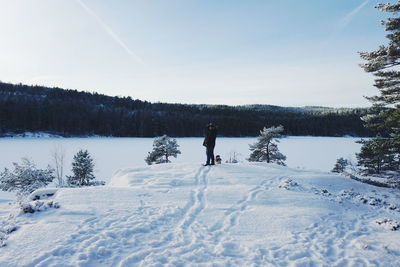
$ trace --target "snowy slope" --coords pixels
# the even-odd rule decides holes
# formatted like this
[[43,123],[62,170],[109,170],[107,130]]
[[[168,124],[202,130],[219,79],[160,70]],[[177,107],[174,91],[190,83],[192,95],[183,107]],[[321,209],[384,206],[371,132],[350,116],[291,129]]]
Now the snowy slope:
[[306,171],[268,164],[244,163],[204,167],[194,164],[168,164],[139,168],[119,170],[111,180],[108,186],[92,188],[58,190],[54,199],[61,207],[27,215],[19,215],[16,220],[19,229],[9,235],[6,246],[0,249],[0,266],[240,266],[400,266],[400,232],[391,230],[400,219],[400,191],[375,187],[330,174]]

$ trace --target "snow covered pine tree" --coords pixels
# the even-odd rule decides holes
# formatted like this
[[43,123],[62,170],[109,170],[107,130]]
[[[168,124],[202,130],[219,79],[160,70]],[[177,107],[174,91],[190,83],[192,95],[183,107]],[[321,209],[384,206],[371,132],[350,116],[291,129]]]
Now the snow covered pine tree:
[[94,181],[95,177],[93,174],[93,170],[94,166],[93,160],[87,150],[80,150],[73,158],[72,169],[73,175],[67,177],[68,184],[72,186],[76,186],[80,187],[84,186],[97,185]]
[[400,179],[400,73],[399,69],[400,63],[400,19],[399,15],[400,9],[400,1],[394,4],[380,4],[376,7],[382,11],[390,13],[394,16],[381,23],[385,26],[385,31],[390,32],[386,36],[389,40],[388,44],[380,46],[377,50],[370,52],[360,52],[361,58],[368,61],[360,66],[367,72],[373,73],[376,77],[374,86],[379,89],[379,95],[371,97],[366,97],[374,104],[371,109],[371,113],[363,118],[369,127],[375,129],[377,133],[377,137],[371,140],[361,140],[362,147],[361,151],[358,155],[359,164],[365,168],[365,173],[382,173],[389,174]]
[[346,169],[346,168],[349,164],[348,160],[345,159],[341,157],[342,158],[337,159],[337,161],[334,167],[331,171],[332,172],[339,173],[343,173]]
[[15,171],[11,172],[6,168],[3,173],[0,174],[0,189],[4,191],[16,191],[19,196],[23,196],[31,193],[37,189],[47,186],[55,178],[54,174],[54,170],[48,166],[46,170],[37,169],[35,164],[30,160],[26,158],[22,158],[22,162],[21,165],[17,163],[13,163]]
[[153,151],[149,152],[148,155],[145,160],[148,165],[150,165],[154,163],[157,164],[164,163],[168,163],[170,162],[169,157],[171,157],[172,156],[176,158],[178,154],[182,154],[179,150],[179,146],[177,143],[176,139],[168,137],[167,135],[164,135],[160,137],[156,137],[153,143]]
[[268,128],[264,127],[262,131],[260,131],[260,136],[257,137],[257,142],[250,145],[250,151],[252,151],[248,160],[255,162],[262,162],[266,161],[268,163],[276,163],[280,165],[287,165],[283,162],[286,160],[286,156],[279,152],[277,144],[280,141],[277,139],[281,138],[281,134],[284,130],[283,126],[279,126],[277,127],[272,127]]

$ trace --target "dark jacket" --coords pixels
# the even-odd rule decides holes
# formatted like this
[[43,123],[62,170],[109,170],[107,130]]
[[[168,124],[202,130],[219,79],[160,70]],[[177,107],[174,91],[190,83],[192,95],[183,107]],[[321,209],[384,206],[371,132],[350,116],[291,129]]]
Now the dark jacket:
[[205,138],[203,144],[203,146],[210,147],[215,147],[215,142],[217,135],[217,129],[215,126],[210,129],[209,128],[208,126],[206,129]]

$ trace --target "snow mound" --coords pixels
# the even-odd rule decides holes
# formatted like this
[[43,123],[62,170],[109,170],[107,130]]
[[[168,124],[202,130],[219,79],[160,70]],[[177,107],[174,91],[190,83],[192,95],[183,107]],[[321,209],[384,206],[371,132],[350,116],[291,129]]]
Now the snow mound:
[[378,225],[382,225],[389,229],[390,230],[395,231],[399,229],[400,229],[400,223],[396,221],[386,218],[382,218],[384,219],[379,219],[375,221]]
[[[239,163],[206,167],[196,164],[166,164],[118,170],[107,186],[100,187],[59,189],[52,197],[35,201],[53,201],[60,204],[59,208],[31,214],[23,214],[16,218],[17,230],[8,234],[7,245],[1,249],[0,266],[208,266],[400,266],[400,231],[393,231],[400,220],[399,201],[400,191],[392,189],[379,188],[337,175],[295,169],[263,163]],[[41,196],[47,192],[35,193]]]
[[289,190],[293,188],[298,186],[298,184],[291,179],[287,178],[289,179],[284,179],[280,182],[279,187],[281,188],[285,188],[283,189]]
[[28,197],[28,199],[32,201],[42,199],[47,199],[50,197],[54,197],[55,193],[57,192],[58,188],[41,188],[43,189],[38,189],[31,193]]

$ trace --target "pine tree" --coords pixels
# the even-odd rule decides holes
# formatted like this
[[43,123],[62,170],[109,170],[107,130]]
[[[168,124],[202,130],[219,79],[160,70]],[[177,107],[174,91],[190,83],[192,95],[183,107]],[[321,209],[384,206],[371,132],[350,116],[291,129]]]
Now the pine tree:
[[388,33],[386,36],[389,41],[387,45],[381,45],[377,50],[370,52],[360,52],[361,58],[368,61],[360,66],[367,72],[373,73],[376,77],[374,86],[379,90],[379,94],[372,97],[367,97],[372,103],[371,113],[363,118],[368,127],[375,129],[379,135],[386,138],[377,137],[373,140],[360,142],[363,144],[360,154],[358,154],[359,165],[364,166],[371,173],[380,173],[385,170],[397,173],[400,177],[400,73],[399,69],[400,61],[400,16],[398,15],[400,11],[400,1],[394,4],[380,4],[376,7],[382,11],[390,13],[393,17],[381,22]]
[[342,173],[344,172],[346,168],[349,164],[348,160],[345,159],[341,157],[342,158],[337,159],[337,161],[334,167],[331,171],[332,172],[338,173]]
[[176,139],[168,137],[167,135],[163,135],[163,136],[155,138],[154,142],[153,143],[153,149],[152,151],[148,153],[148,155],[145,160],[148,165],[150,165],[154,163],[158,164],[163,163],[168,163],[170,162],[169,158],[171,157],[175,157],[176,158],[178,154],[182,153],[178,150],[179,146],[177,143]]
[[363,173],[367,174],[380,174],[392,170],[394,162],[394,155],[391,151],[391,143],[389,138],[384,138],[377,136],[376,138],[368,140],[363,140],[359,141],[362,145],[360,153],[356,154],[358,162],[358,165],[364,167]]
[[284,130],[283,126],[276,127],[272,127],[268,128],[264,127],[257,139],[256,143],[250,145],[250,151],[252,151],[248,160],[255,162],[259,162],[276,163],[280,165],[285,165],[284,161],[286,160],[286,156],[279,152],[277,144],[280,141],[277,139],[281,138],[281,134]]
[[95,176],[93,175],[93,171],[94,165],[93,160],[87,150],[80,150],[73,158],[72,169],[73,175],[67,177],[69,185],[81,187],[82,186],[88,186],[97,184],[94,182]]
[[24,157],[21,164],[13,163],[15,171],[11,172],[6,168],[3,173],[0,174],[0,190],[7,191],[16,191],[20,195],[26,195],[34,191],[39,188],[45,187],[55,179],[54,170],[48,166],[46,170],[37,169],[36,165],[30,160]]

